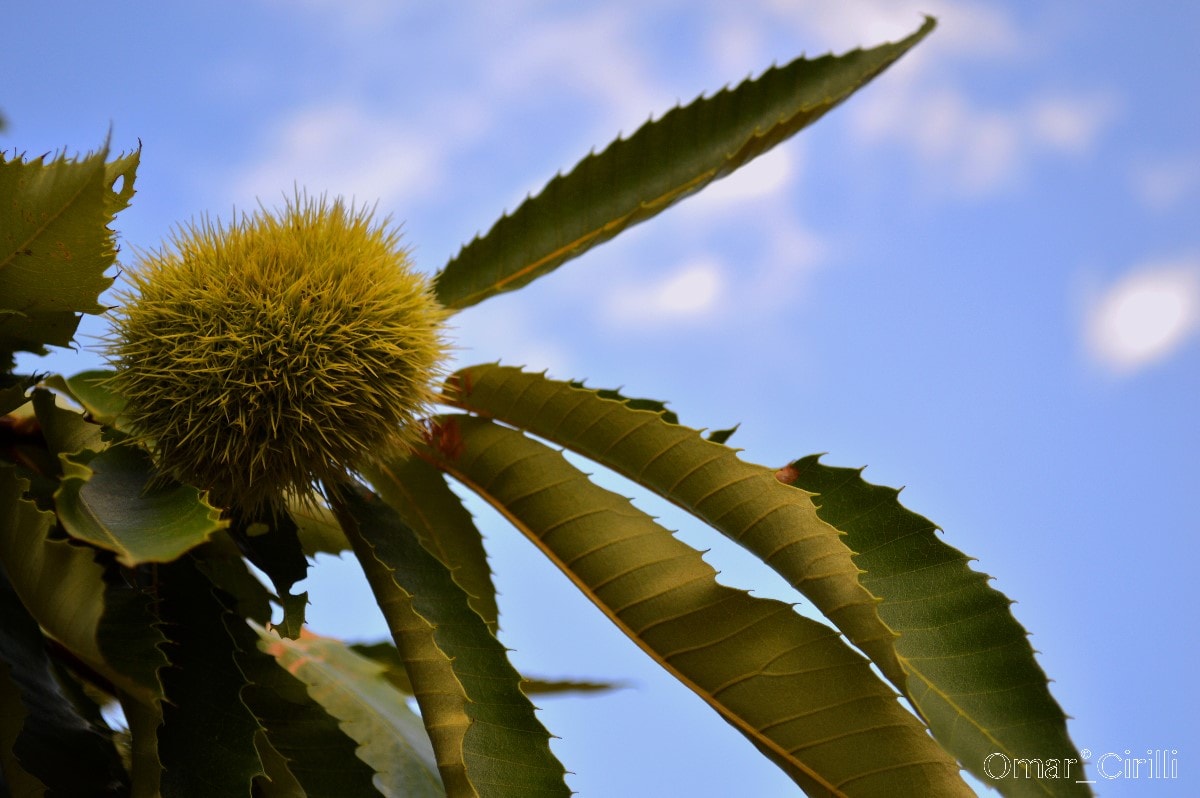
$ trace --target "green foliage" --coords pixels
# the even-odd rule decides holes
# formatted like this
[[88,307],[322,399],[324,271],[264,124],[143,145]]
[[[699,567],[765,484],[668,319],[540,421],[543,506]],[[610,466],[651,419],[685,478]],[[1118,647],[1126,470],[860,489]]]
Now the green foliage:
[[232,631],[225,625],[226,608],[213,584],[200,572],[190,555],[158,569],[156,613],[168,642],[163,648],[170,664],[158,671],[164,692],[156,747],[162,766],[161,789],[165,795],[224,796],[240,794],[253,779],[267,774],[255,744],[261,725],[241,695],[249,683],[244,672],[230,652],[238,650]]
[[[733,429],[708,434],[683,426],[665,404],[494,365],[472,366],[443,379],[441,323],[450,312],[527,283],[738,168],[807,126],[884,70],[934,29],[930,20],[903,42],[790,64],[677,109],[585,159],[464,248],[428,286],[410,272],[395,234],[345,203],[297,199],[280,213],[185,227],[168,249],[139,258],[108,349],[114,369],[45,377],[12,373],[12,353],[70,343],[80,312],[99,313],[116,252],[109,224],[132,196],[138,156],[0,160],[0,781],[12,795],[497,796],[569,795],[565,772],[527,694],[610,690],[613,685],[524,678],[508,661],[483,534],[448,479],[496,508],[639,648],[707,704],[810,796],[950,796],[971,794],[958,771],[980,771],[984,756],[1076,758],[1061,711],[1006,598],[889,490],[809,456],[778,470],[748,463],[724,444]],[[599,487],[552,446],[564,448],[668,500],[774,569],[830,623],[800,615],[792,605],[720,584],[704,557],[619,495]],[[317,553],[355,556],[392,632],[392,640],[353,647],[304,629],[306,593],[294,591]],[[1086,786],[1053,779],[996,782],[1006,795],[1087,795]]]
[[[311,712],[309,723],[299,724],[289,717],[278,719],[279,734],[308,732],[280,751],[296,751],[288,762],[309,795],[361,795],[371,787],[368,783],[355,788],[346,780],[354,774],[370,783],[373,773],[379,774],[381,795],[434,796],[445,795],[431,745],[419,717],[406,705],[405,696],[386,679],[386,667],[355,652],[339,641],[309,635],[297,640],[285,639],[256,625],[259,649],[282,665],[284,669],[262,667],[260,681],[293,675],[325,712]],[[361,758],[356,760],[354,747],[337,746],[334,732],[328,728],[330,718],[336,718],[344,735],[357,743]],[[292,696],[290,703],[296,708],[312,706]],[[259,689],[267,696],[286,697],[286,693]],[[324,785],[314,788],[309,781]]]
[[[422,452],[503,512],[618,626],[656,661],[696,693],[813,794],[837,793],[853,783],[856,796],[896,796],[896,781],[922,786],[923,794],[970,795],[957,776],[957,765],[926,736],[924,726],[894,700],[894,694],[871,673],[867,660],[853,653],[832,629],[795,613],[791,606],[717,584],[715,571],[701,556],[624,499],[593,484],[558,453],[510,429],[477,417],[443,417],[441,424],[454,427],[463,440],[462,455]],[[869,759],[857,753],[869,747],[875,751]],[[839,710],[853,704],[853,713]]]
[[60,375],[52,375],[42,381],[46,386],[55,390],[72,400],[85,410],[87,419],[121,431],[128,431],[127,422],[120,416],[125,404],[124,398],[113,392],[110,385],[113,373],[106,370],[88,370],[67,378]]
[[520,676],[508,662],[504,648],[479,615],[470,609],[468,598],[443,563],[422,547],[417,537],[390,506],[363,490],[346,487],[334,498],[338,516],[379,602],[405,664],[432,741],[449,795],[478,793],[499,796],[570,795],[563,780],[564,770],[549,751],[549,735],[534,715],[533,706],[520,690]]
[[116,445],[85,458],[64,458],[64,476],[56,498],[59,520],[66,532],[76,539],[116,553],[118,562],[128,567],[157,562],[171,562],[228,525],[220,517],[220,511],[205,502],[196,488],[180,484],[168,485],[156,484],[152,462],[145,452],[127,445]]
[[[988,585],[988,577],[970,569],[968,556],[939,540],[934,523],[904,508],[898,501],[899,490],[866,483],[858,470],[824,466],[815,455],[796,460],[781,472],[781,479],[813,493],[819,515],[846,534],[846,540],[863,572],[862,583],[882,600],[878,612],[897,634],[896,649],[908,678],[906,693],[942,744],[983,780],[983,763],[988,755],[997,751],[1012,759],[1067,759],[1077,756],[1064,728],[1062,712],[1051,695],[1025,631],[1009,612],[1010,599]],[[1041,783],[1016,783],[1014,794],[1085,795],[1089,789],[1070,778]],[[1008,699],[1013,692],[1020,692],[1021,702]]]
[[[0,572],[0,603],[5,621],[0,630],[0,653],[11,680],[8,694],[14,699],[4,711],[25,716],[8,748],[19,762],[20,770],[35,778],[52,792],[67,795],[100,794],[128,780],[109,731],[100,719],[98,709],[68,672],[47,653],[37,622],[28,614],[2,572]],[[64,756],[77,766],[70,768],[61,767]]]
[[602,392],[592,392],[506,367],[480,366],[458,372],[448,380],[447,401],[466,410],[512,424],[585,455],[667,498],[761,557],[828,616],[849,639],[867,653],[900,688],[904,680],[892,647],[894,634],[879,618],[875,598],[861,583],[851,550],[844,545],[837,530],[820,519],[810,498],[781,485],[770,469],[742,462],[733,450],[704,439],[698,432],[673,423],[652,410],[638,410],[637,403],[605,399]]
[[62,155],[47,163],[44,156],[27,161],[0,153],[0,259],[0,367],[17,351],[46,352],[45,345],[69,346],[77,327],[80,313],[101,314],[107,309],[96,300],[114,280],[105,274],[116,260],[115,236],[108,226],[132,198],[139,152],[108,161],[108,145],[99,151],[75,160]]
[[799,59],[709,98],[699,99],[644,125],[630,139],[618,139],[600,154],[587,156],[570,173],[553,178],[538,197],[528,199],[513,214],[503,216],[486,235],[471,242],[441,271],[436,284],[438,300],[448,308],[464,308],[503,291],[515,290],[628,228],[654,216],[713,181],[727,175],[808,126],[884,70],[933,30],[935,22],[930,17],[918,31],[901,42],[814,60]]
[[364,469],[364,474],[383,499],[399,512],[401,517],[417,537],[423,548],[433,554],[450,572],[455,582],[467,595],[470,606],[486,623],[493,634],[497,631],[499,610],[481,535],[459,498],[450,488],[440,471],[419,458],[405,457]]

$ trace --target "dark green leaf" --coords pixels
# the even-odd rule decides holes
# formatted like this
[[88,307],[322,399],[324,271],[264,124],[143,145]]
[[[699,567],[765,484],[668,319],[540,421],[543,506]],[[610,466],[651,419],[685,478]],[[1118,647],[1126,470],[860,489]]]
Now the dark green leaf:
[[275,597],[257,576],[250,571],[239,549],[229,535],[217,535],[196,552],[196,565],[213,584],[236,602],[235,613],[241,617],[263,624],[269,623],[271,618],[271,602]]
[[311,798],[352,798],[380,795],[373,783],[373,771],[356,754],[357,744],[340,729],[337,721],[311,697],[298,673],[260,650],[259,636],[237,613],[225,615],[226,626],[237,647],[236,661],[249,682],[242,692],[244,700],[262,727],[272,750],[281,757],[281,764]]
[[129,793],[128,779],[113,743],[111,731],[99,721],[95,709],[47,654],[45,641],[37,623],[27,612],[0,567],[0,616],[5,620],[0,626],[0,661],[6,663],[26,713],[22,730],[12,749],[22,769],[39,780],[47,789],[46,795],[67,798],[75,796],[115,796]]
[[1011,614],[1009,599],[988,585],[989,576],[971,570],[968,556],[939,540],[934,523],[900,505],[897,490],[866,483],[859,470],[823,466],[816,455],[794,462],[780,473],[786,482],[814,493],[819,514],[846,534],[868,589],[883,599],[878,609],[885,622],[901,635],[895,644],[907,676],[908,694],[930,725],[935,736],[970,771],[1006,796],[1089,795],[1089,788],[1070,779],[989,779],[982,770],[988,754],[999,753],[1011,758],[1083,761],[1068,737],[1065,715],[1048,690],[1047,679],[1036,661],[1025,630]]
[[118,561],[129,567],[152,562],[169,562],[201,544],[227,525],[218,510],[207,503],[197,489],[177,483],[163,483],[148,455],[132,445],[118,445],[109,448],[83,462],[81,458],[64,458],[64,477],[56,498],[60,522],[71,536],[117,554]]
[[504,648],[469,604],[468,597],[441,562],[422,547],[416,535],[388,504],[358,488],[343,486],[334,507],[365,572],[408,669],[448,796],[568,796],[563,767],[550,752],[548,735],[519,686],[521,678],[509,662]]
[[458,496],[451,490],[442,474],[418,458],[408,458],[365,467],[363,473],[382,498],[392,506],[418,537],[423,547],[438,558],[450,571],[456,583],[468,594],[471,607],[487,622],[489,630],[494,634],[498,627],[498,610],[495,593],[482,536]]
[[162,764],[158,757],[157,732],[162,720],[160,704],[156,703],[144,703],[133,699],[124,693],[119,696],[130,735],[130,769],[133,781],[133,798],[161,798],[161,786]]
[[225,624],[226,610],[210,583],[197,569],[189,556],[158,568],[159,611],[169,643],[165,648],[170,665],[159,672],[166,698],[162,705],[162,724],[158,732],[158,752],[163,768],[161,787],[165,798],[177,796],[224,798],[249,795],[252,779],[264,773],[255,745],[255,736],[261,727],[242,700],[241,692],[248,682],[235,661],[236,646]]
[[627,139],[618,139],[600,154],[589,155],[567,175],[553,178],[539,196],[526,200],[513,214],[502,217],[486,235],[471,242],[437,275],[436,290],[439,301],[448,308],[462,309],[503,291],[516,289],[630,227],[653,216],[711,182],[729,174],[812,123],[888,67],[934,28],[931,17],[915,34],[897,43],[814,60],[800,58],[784,67],[770,69],[760,77],[668,113],[648,123]]
[[258,517],[235,517],[230,527],[231,536],[248,559],[271,579],[283,609],[283,620],[278,628],[285,637],[296,638],[304,624],[308,593],[291,594],[291,587],[306,578],[309,564],[299,537],[297,524],[287,511],[268,511]]
[[609,389],[596,389],[590,388],[582,381],[569,381],[569,385],[574,388],[589,390],[602,398],[621,402],[631,409],[644,410],[656,413],[667,423],[676,424],[680,423],[677,414],[670,410],[665,402],[658,400],[646,398],[633,398],[624,396],[619,390]]
[[715,443],[724,445],[733,434],[737,431],[738,427],[735,426],[731,428],[719,430],[714,430],[710,432],[705,436],[707,440]]
[[59,375],[53,375],[44,381],[46,385],[65,394],[76,401],[94,421],[121,429],[120,414],[125,405],[125,399],[111,390],[110,382],[114,373],[110,370],[93,370],[82,372],[67,379]]
[[161,655],[155,646],[159,634],[142,615],[145,607],[137,590],[115,578],[107,580],[105,567],[95,561],[96,550],[50,537],[56,518],[21,497],[29,482],[18,477],[13,468],[0,466],[0,559],[21,602],[45,631],[117,688],[150,705],[160,692],[153,672]]

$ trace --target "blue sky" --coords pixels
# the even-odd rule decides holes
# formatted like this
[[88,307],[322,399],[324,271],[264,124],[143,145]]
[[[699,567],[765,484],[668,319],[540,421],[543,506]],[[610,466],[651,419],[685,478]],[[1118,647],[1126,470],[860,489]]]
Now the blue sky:
[[[674,105],[793,57],[880,43],[911,33],[925,11],[941,19],[934,36],[844,106],[740,173],[523,290],[454,317],[459,362],[502,361],[669,401],[686,424],[741,428],[732,441],[753,461],[776,466],[813,451],[904,491],[905,504],[935,521],[1012,599],[1071,722],[1074,742],[1094,753],[1176,749],[1184,778],[1200,769],[1192,582],[1200,485],[1200,54],[1200,6],[1190,2],[1116,3],[776,0],[571,3],[294,2],[96,3],[15,0],[5,16],[25,30],[0,49],[0,107],[9,121],[0,148],[34,153],[95,148],[110,131],[115,150],[144,145],[135,202],[117,221],[125,250],[157,247],[179,221],[278,203],[296,186],[374,203],[402,225],[419,267],[433,272],[468,239],[586,153]],[[690,693],[657,669],[500,519],[480,511],[501,594],[503,637],[519,667],[536,674],[617,679],[633,686],[605,697],[543,700],[543,718],[582,795],[792,795],[790,783]],[[309,581],[316,630],[374,639],[387,633],[351,563],[327,559]],[[671,509],[638,499],[708,555],[727,583],[781,596],[781,586],[747,557]],[[1115,779],[1098,785],[1101,796],[1179,795],[1178,784]],[[100,362],[88,349],[24,366],[74,372]]]

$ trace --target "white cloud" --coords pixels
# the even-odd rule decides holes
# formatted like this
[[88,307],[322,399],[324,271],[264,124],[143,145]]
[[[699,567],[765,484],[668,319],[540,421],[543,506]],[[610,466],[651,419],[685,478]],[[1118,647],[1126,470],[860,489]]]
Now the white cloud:
[[978,70],[982,64],[1025,70],[1036,55],[1036,36],[1021,30],[1010,12],[995,6],[957,0],[859,0],[836,4],[816,1],[766,0],[780,15],[802,30],[814,31],[836,51],[895,40],[913,31],[925,12],[939,18],[936,31],[886,72],[886,88],[868,90],[850,104],[845,117],[858,140],[875,146],[896,144],[911,151],[921,162],[920,176],[935,193],[972,197],[991,195],[1018,183],[1040,158],[1065,154],[1088,154],[1116,115],[1119,106],[1109,94],[1098,91],[1039,93],[1013,100],[987,102],[963,91],[954,78],[965,67]]
[[[627,134],[647,120],[652,111],[663,109],[675,99],[654,81],[643,50],[636,46],[637,15],[631,9],[607,6],[591,13],[556,17],[533,15],[513,26],[504,52],[489,68],[487,78],[492,102],[508,97],[521,98],[533,93],[543,97],[556,90],[565,90],[574,101],[586,98],[601,105],[600,116],[607,120],[615,120]],[[611,138],[618,131],[605,129],[600,135]]]
[[721,9],[714,9],[713,19],[708,29],[706,49],[716,68],[727,82],[737,83],[741,77],[763,69],[762,54],[766,48],[765,26],[745,12],[746,8],[742,5],[733,13],[721,13]]
[[923,60],[932,50],[947,53],[968,54],[973,58],[1010,58],[1022,50],[1020,34],[1010,16],[1000,9],[990,5],[960,0],[846,0],[837,4],[825,0],[766,0],[766,5],[801,31],[817,33],[825,46],[837,51],[900,39],[914,32],[927,14],[937,17],[939,26],[935,34],[916,50],[905,57],[906,62]]
[[502,361],[507,364],[524,367],[533,371],[548,370],[553,376],[570,379],[572,361],[569,348],[535,328],[542,315],[531,299],[521,295],[506,295],[470,308],[454,316],[451,322],[451,340],[462,343],[454,353],[450,368],[455,369],[474,363]]
[[1047,96],[1033,100],[1024,115],[1029,121],[1029,130],[1034,140],[1051,148],[1070,153],[1083,154],[1091,150],[1102,130],[1116,114],[1117,104],[1111,97],[1101,94],[1087,96]]
[[1187,197],[1200,191],[1200,154],[1191,154],[1157,159],[1144,162],[1134,167],[1131,176],[1135,193],[1142,203],[1153,210],[1167,210]]
[[605,311],[609,321],[624,326],[649,327],[675,324],[705,318],[717,305],[725,283],[721,265],[712,257],[701,257],[687,262],[655,284],[621,285],[608,294]]
[[342,0],[269,0],[268,4],[272,5],[286,13],[294,13],[299,10],[319,16],[323,25],[328,29],[332,27],[344,32],[359,35],[365,32],[373,32],[395,19],[402,9],[402,5],[388,0],[354,0],[354,2],[342,2]]
[[378,199],[389,205],[419,196],[437,186],[446,152],[437,138],[406,129],[403,121],[373,114],[352,102],[305,108],[280,123],[272,138],[275,143],[269,155],[243,175],[237,183],[237,196],[269,199],[290,191],[294,183],[304,186],[311,192],[353,196],[368,204]]
[[784,209],[777,209],[758,219],[766,232],[767,244],[759,267],[740,281],[742,289],[734,301],[736,306],[761,317],[778,310],[793,309],[805,298],[804,291],[812,274],[829,261],[835,248],[830,241],[804,226]]
[[1093,358],[1117,374],[1127,374],[1167,358],[1200,330],[1200,258],[1174,262],[1146,264],[1138,267],[1112,285],[1092,302],[1086,321],[1086,341]]
[[702,213],[707,212],[725,213],[731,208],[744,210],[747,202],[762,200],[777,201],[795,182],[802,150],[800,142],[790,141],[765,153],[733,173],[705,187],[701,192],[685,201],[690,211]]
[[[655,82],[653,69],[635,36],[641,17],[631,8],[607,7],[583,13],[552,13],[510,4],[501,9],[484,6],[461,24],[456,39],[466,52],[446,54],[457,62],[457,71],[442,93],[436,71],[423,86],[395,86],[390,97],[380,99],[368,76],[397,66],[381,57],[380,41],[405,35],[397,31],[410,11],[392,11],[386,2],[372,2],[344,16],[330,0],[305,0],[305,9],[321,20],[337,17],[328,24],[333,33],[355,32],[342,42],[341,87],[325,95],[320,104],[299,108],[279,118],[264,136],[263,159],[233,178],[239,197],[275,196],[295,183],[396,207],[438,194],[475,168],[473,147],[490,136],[489,151],[502,152],[504,137],[534,135],[521,115],[562,95],[570,104],[571,114],[548,118],[544,130],[551,134],[579,115],[574,108],[588,109],[585,119],[596,128],[585,138],[602,145],[623,129],[629,134],[655,111],[663,111],[677,98]],[[541,168],[514,204],[540,189],[548,175]],[[552,103],[551,114],[563,113]]]
[[871,95],[849,115],[853,132],[866,142],[876,144],[895,142],[912,149],[922,162],[924,175],[931,176],[936,187],[957,195],[980,196],[995,193],[1019,181],[1032,168],[1035,160],[1057,154],[1084,155],[1093,149],[1104,130],[1116,115],[1117,103],[1110,96],[1096,93],[1060,94],[1032,98],[1012,108],[987,107],[970,99],[964,92],[952,86],[915,83],[885,95]]

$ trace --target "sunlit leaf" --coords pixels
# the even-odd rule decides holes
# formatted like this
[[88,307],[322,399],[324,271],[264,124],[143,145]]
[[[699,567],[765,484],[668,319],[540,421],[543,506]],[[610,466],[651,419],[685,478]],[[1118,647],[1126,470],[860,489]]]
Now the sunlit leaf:
[[350,549],[350,545],[332,512],[328,508],[310,503],[293,502],[289,504],[288,511],[297,527],[297,532],[304,554],[310,558],[320,554],[340,555]]
[[824,466],[814,455],[792,463],[781,474],[787,482],[814,493],[820,515],[845,533],[863,573],[863,583],[881,599],[880,616],[901,635],[895,644],[908,677],[908,694],[930,725],[935,736],[969,770],[1006,796],[1089,795],[1091,789],[1072,778],[990,780],[982,768],[993,752],[1015,759],[1083,761],[1067,734],[1065,715],[1049,691],[1046,676],[1036,662],[1025,630],[1012,615],[1008,598],[988,585],[988,576],[970,569],[968,556],[940,540],[933,522],[902,507],[896,490],[866,483],[859,470]]
[[448,379],[446,401],[463,409],[505,422],[580,453],[655,492],[703,520],[763,560],[803,594],[879,666],[900,690],[904,677],[893,648],[894,633],[879,618],[876,599],[859,582],[859,569],[837,530],[819,518],[810,497],[777,482],[773,470],[741,461],[735,450],[704,439],[698,431],[667,421],[659,413],[633,407],[623,401],[604,398],[597,392],[504,366],[486,365],[462,369]]
[[139,157],[137,152],[108,161],[109,152],[106,144],[99,152],[75,159],[59,156],[48,162],[44,156],[29,160],[0,154],[0,259],[0,353],[16,351],[46,352],[45,345],[70,345],[80,313],[103,314],[98,297],[113,281],[106,273],[116,259],[115,235],[107,226],[130,201]]
[[482,497],[518,527],[616,625],[658,663],[697,694],[812,795],[885,796],[972,795],[958,776],[958,766],[928,735],[924,725],[900,705],[894,692],[872,672],[868,661],[844,643],[833,629],[798,614],[790,605],[718,584],[715,571],[700,555],[623,498],[593,484],[560,453],[511,429],[477,417],[442,417],[441,422],[457,424],[463,445],[454,457],[430,448],[423,453]]
[[[394,688],[384,676],[384,667],[352,651],[340,641],[306,634],[292,641],[256,625],[261,650],[277,660],[282,672],[292,675],[307,687],[308,693],[327,713],[340,721],[341,732],[358,742],[358,757],[377,773],[379,793],[390,796],[445,796],[432,748],[420,718],[408,707],[405,696]],[[328,773],[331,796],[363,794],[337,782],[337,773]],[[298,776],[297,766],[306,764],[299,761],[291,766]]]
[[439,273],[435,287],[439,301],[448,308],[464,308],[501,292],[516,289],[635,224],[645,221],[711,182],[729,174],[811,124],[893,63],[934,29],[934,21],[929,18],[917,32],[900,42],[813,60],[801,58],[739,85],[673,110],[645,125],[627,139],[618,139],[602,152],[585,157],[570,173],[553,178],[541,192],[498,221],[487,234],[472,241]]

